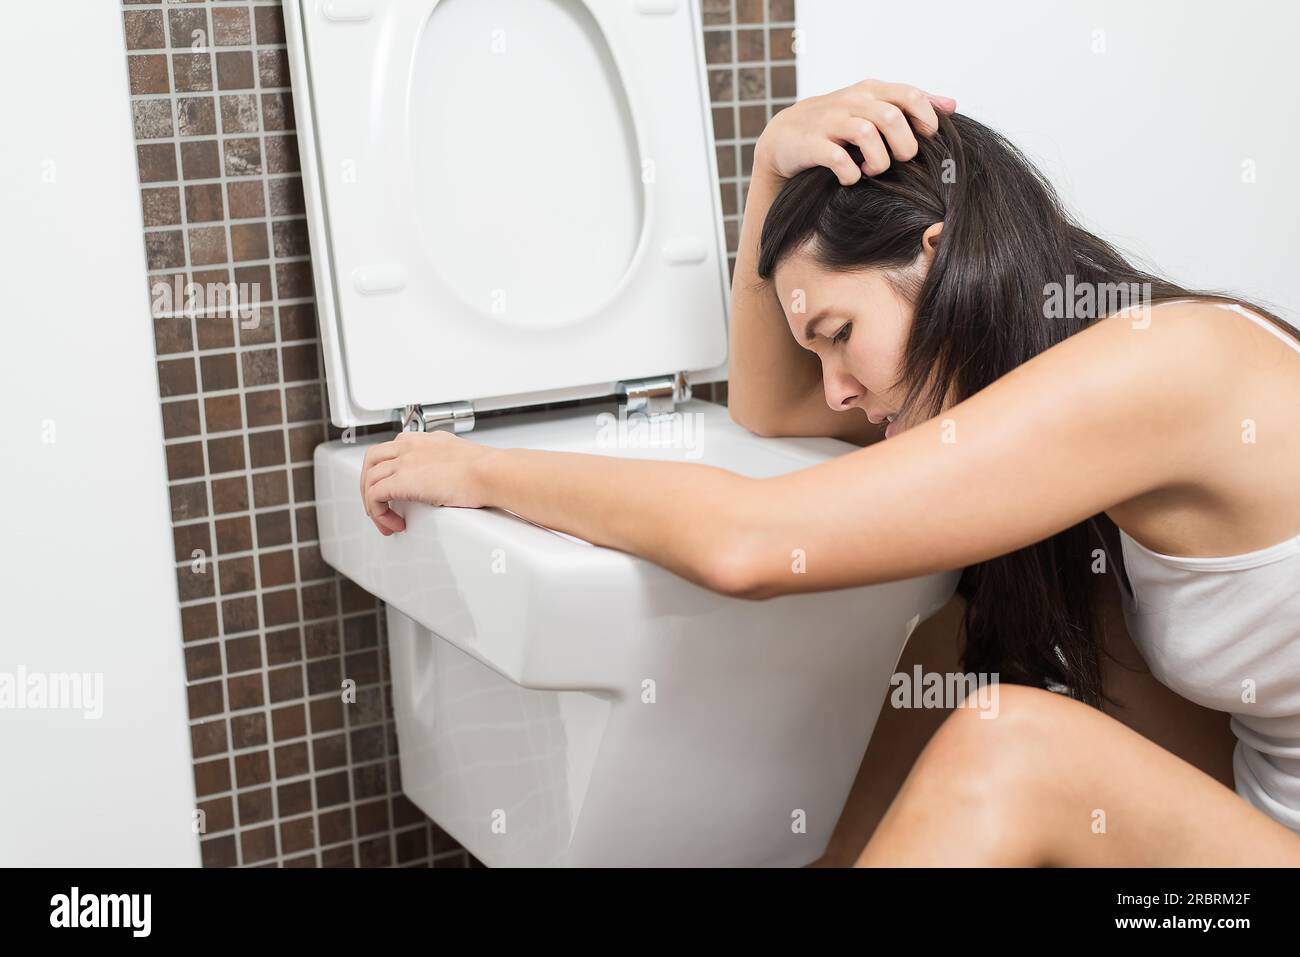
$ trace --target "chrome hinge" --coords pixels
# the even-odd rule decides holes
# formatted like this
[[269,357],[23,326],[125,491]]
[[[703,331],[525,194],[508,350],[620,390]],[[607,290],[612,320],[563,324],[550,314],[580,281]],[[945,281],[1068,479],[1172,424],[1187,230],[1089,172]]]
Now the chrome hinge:
[[639,412],[649,415],[672,413],[677,403],[691,400],[692,391],[684,371],[663,376],[618,382],[618,390],[623,399],[623,405],[628,413]]
[[394,410],[393,415],[401,431],[427,432],[438,430],[451,431],[455,433],[467,432],[474,428],[475,416],[471,403],[463,401],[430,406],[408,405],[402,409]]

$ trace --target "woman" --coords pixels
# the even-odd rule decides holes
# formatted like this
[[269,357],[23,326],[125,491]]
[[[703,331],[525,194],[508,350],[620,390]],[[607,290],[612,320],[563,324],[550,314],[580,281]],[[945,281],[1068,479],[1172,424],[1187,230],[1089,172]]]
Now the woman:
[[[384,535],[405,528],[391,501],[508,509],[540,524],[644,557],[717,592],[750,599],[876,583],[963,567],[965,670],[1001,674],[997,721],[958,707],[924,744],[861,855],[860,864],[1300,864],[1300,497],[1300,337],[1274,315],[1147,276],[1064,216],[1051,189],[1009,144],[941,99],[907,86],[869,81],[783,110],[759,138],[733,285],[730,402],[732,418],[761,435],[835,435],[868,447],[802,471],[758,481],[706,466],[481,446],[446,433],[406,434],[369,450],[361,481],[366,510]],[[1122,557],[1133,593],[1122,598],[1132,637],[1158,678],[1180,695],[1132,695],[1102,611],[1109,565]],[[1236,740],[1230,781],[1176,740],[1185,716],[1206,708],[1230,713]],[[629,500],[623,490],[650,477],[662,498]],[[1113,717],[1116,689],[1128,695],[1127,721]],[[794,548],[808,556],[801,574],[790,572]]]

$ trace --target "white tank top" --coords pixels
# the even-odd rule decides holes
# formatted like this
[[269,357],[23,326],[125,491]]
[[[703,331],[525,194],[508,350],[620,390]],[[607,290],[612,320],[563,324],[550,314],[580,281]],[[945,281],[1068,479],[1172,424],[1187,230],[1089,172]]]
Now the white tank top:
[[[1292,830],[1300,833],[1300,535],[1252,552],[1222,557],[1186,557],[1157,554],[1120,530],[1121,549],[1133,596],[1119,589],[1129,633],[1155,678],[1191,702],[1230,714],[1230,726],[1237,739],[1233,755],[1235,790],[1242,798]],[[1255,322],[1300,353],[1300,344],[1272,323],[1235,305],[1219,304]]]

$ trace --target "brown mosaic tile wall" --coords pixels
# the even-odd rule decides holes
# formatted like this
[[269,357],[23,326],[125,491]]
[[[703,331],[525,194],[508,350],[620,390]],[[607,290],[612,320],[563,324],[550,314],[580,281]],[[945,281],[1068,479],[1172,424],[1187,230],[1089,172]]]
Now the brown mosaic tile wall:
[[[227,0],[122,1],[147,257],[154,327],[183,634],[196,788],[206,824],[201,843],[204,866],[471,866],[477,863],[401,794],[382,610],[376,600],[325,565],[318,550],[311,457],[315,444],[337,435],[328,422],[281,4]],[[733,258],[754,142],[769,116],[794,98],[793,0],[703,0],[703,20],[729,253]],[[161,286],[189,283],[258,283],[262,304],[256,323],[219,311],[157,316]],[[345,678],[356,682],[356,703],[343,704],[339,689]],[[724,399],[725,386],[700,388],[701,397]]]

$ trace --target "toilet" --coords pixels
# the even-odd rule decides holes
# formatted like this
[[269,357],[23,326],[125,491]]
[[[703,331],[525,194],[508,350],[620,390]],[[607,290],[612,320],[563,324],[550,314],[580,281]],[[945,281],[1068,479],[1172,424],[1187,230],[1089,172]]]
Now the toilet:
[[[693,0],[288,0],[284,7],[331,420],[340,429],[382,423],[413,430],[450,429],[484,444],[702,463],[761,478],[807,467],[855,449],[830,438],[759,438],[731,421],[725,408],[692,397],[691,386],[725,378],[728,280],[698,7]],[[383,538],[364,515],[358,490],[365,449],[386,436],[351,437],[314,450],[321,553],[330,565],[385,603],[402,792],[488,866],[795,866],[820,857],[844,805],[907,636],[952,597],[958,571],[873,586],[752,601],[712,593],[642,559],[533,524],[509,512],[400,505],[408,530]],[[629,499],[654,490],[630,486]]]

